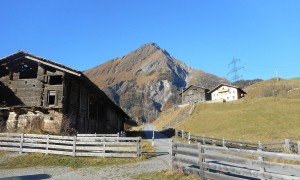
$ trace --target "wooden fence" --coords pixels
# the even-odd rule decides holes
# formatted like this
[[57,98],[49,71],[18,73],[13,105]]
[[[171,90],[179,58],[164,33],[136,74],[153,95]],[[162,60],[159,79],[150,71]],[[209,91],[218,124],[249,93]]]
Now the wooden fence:
[[88,156],[111,157],[137,157],[141,156],[141,137],[108,137],[108,135],[102,136],[104,135],[89,135],[67,136],[46,135],[32,134],[20,134],[4,133],[0,133],[0,150],[9,151],[15,151],[21,153],[27,152],[34,153],[55,154],[59,155],[78,156]]
[[210,145],[226,147],[232,148],[236,148],[250,150],[254,150],[261,149],[262,151],[275,152],[286,152],[291,153],[291,152],[300,154],[300,141],[296,143],[292,142],[288,139],[286,139],[280,142],[263,143],[259,142],[255,143],[251,142],[245,142],[233,140],[228,140],[224,138],[217,138],[202,136],[197,135],[193,135],[189,132],[184,132],[186,131],[180,130],[180,131],[175,129],[175,136],[180,137],[189,141],[189,143],[194,142],[198,142],[204,145]]
[[172,143],[170,150],[173,169],[182,169],[184,172],[196,175],[203,179],[241,179],[239,178],[248,179],[256,178],[261,179],[277,179],[292,180],[290,179],[300,180],[300,166],[284,163],[272,162],[267,160],[273,159],[274,162],[280,158],[281,162],[300,161],[300,155],[287,154],[261,151],[259,148],[257,151],[231,148],[213,146],[201,145],[200,143],[196,144],[192,144]]
[[123,132],[120,132],[116,134],[78,134],[75,136],[80,137],[125,137],[125,132],[121,131]]

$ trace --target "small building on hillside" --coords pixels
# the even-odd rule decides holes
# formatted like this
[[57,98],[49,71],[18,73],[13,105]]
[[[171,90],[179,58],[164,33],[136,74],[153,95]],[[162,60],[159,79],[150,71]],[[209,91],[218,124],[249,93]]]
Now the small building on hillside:
[[180,94],[182,98],[182,104],[190,104],[200,102],[205,102],[211,100],[210,94],[208,93],[209,91],[209,89],[206,89],[206,88],[194,85],[191,85],[184,90]]
[[215,102],[221,102],[232,101],[237,100],[245,96],[247,93],[240,88],[238,87],[226,84],[220,84],[208,92],[209,93],[211,94],[212,101]]
[[101,90],[81,72],[44,58],[33,55],[23,51],[20,51],[7,57],[0,59],[0,120],[2,125],[0,128],[11,130],[23,130],[40,129],[44,131],[59,133],[63,131],[70,131],[82,133],[116,133],[124,130],[124,123],[131,118],[118,106]]

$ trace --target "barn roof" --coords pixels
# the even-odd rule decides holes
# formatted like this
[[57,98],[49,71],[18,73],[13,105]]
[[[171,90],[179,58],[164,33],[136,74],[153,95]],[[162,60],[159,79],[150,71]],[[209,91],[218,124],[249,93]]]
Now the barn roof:
[[35,61],[39,63],[44,64],[46,65],[60,70],[77,76],[81,76],[82,74],[82,72],[66,66],[62,64],[56,62],[52,60],[46,59],[24,51],[21,50],[16,53],[12,54],[1,59],[0,60],[1,63],[10,62],[8,61],[21,58],[25,58],[30,60]]
[[214,88],[207,93],[211,93],[215,91],[222,86],[226,86],[231,87],[238,89],[244,93],[245,94],[247,94],[245,91],[240,88],[239,87],[227,84],[220,84]]
[[[210,90],[201,86],[195,85],[191,85],[189,86],[185,89],[184,88],[183,93],[185,92],[192,87],[195,87],[200,88],[206,90]],[[181,95],[182,93],[178,94]]]

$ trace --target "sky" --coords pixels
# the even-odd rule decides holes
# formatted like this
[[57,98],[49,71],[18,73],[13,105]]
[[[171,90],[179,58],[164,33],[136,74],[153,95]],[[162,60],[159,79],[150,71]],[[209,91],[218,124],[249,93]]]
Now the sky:
[[184,62],[193,68],[202,70],[225,78],[232,79],[232,74],[227,74],[234,68],[229,65],[233,58],[238,59],[237,67],[245,67],[236,73],[244,79],[253,79],[257,78],[268,79],[278,76],[282,78],[291,78],[300,77],[300,0],[294,0],[156,0],[77,0],[0,0],[0,59],[21,50],[58,62],[82,71],[92,68],[114,58],[124,56],[144,44],[152,42],[165,49],[174,57]]

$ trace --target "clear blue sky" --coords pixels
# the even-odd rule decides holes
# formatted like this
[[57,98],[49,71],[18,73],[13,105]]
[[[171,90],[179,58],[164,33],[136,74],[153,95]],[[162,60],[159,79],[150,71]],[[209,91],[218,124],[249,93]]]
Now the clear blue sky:
[[242,61],[237,65],[246,67],[240,73],[246,79],[260,78],[267,79],[274,77],[276,67],[280,77],[286,78],[299,77],[300,67],[300,0],[191,0],[185,1],[177,0],[59,0],[0,0],[0,58],[4,57],[19,50],[23,50],[64,64],[79,70],[86,70],[114,58],[125,55],[145,43],[154,42],[166,50],[173,56],[183,61],[191,67],[231,79],[225,75],[231,70],[227,66],[234,56]]

